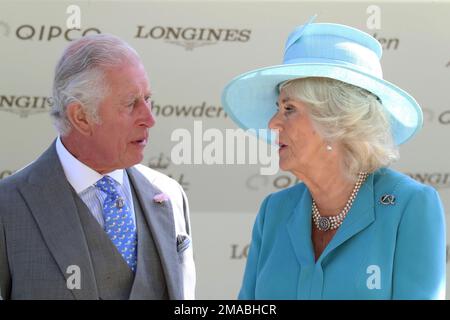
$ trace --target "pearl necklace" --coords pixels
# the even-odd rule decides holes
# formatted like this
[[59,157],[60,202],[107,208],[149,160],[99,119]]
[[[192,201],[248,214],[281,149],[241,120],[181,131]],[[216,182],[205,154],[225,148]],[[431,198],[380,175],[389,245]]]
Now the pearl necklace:
[[344,219],[351,207],[354,201],[361,186],[367,178],[368,174],[364,172],[360,172],[357,181],[351,194],[344,208],[338,215],[326,217],[327,216],[321,216],[313,198],[312,203],[312,215],[314,223],[320,231],[325,231],[337,229],[343,222]]

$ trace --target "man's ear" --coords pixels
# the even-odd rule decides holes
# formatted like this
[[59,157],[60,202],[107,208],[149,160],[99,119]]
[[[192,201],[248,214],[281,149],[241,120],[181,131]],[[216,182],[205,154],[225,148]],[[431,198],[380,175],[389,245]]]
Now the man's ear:
[[80,103],[76,102],[71,102],[66,108],[67,116],[72,126],[73,130],[77,131],[81,134],[86,136],[90,136],[92,132],[92,128],[93,122],[90,116],[86,112]]

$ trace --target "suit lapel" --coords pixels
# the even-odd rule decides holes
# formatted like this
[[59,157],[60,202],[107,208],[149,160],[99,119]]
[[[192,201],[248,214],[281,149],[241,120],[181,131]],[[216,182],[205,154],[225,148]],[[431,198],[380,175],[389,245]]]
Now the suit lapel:
[[42,233],[43,238],[66,280],[70,277],[72,273],[67,274],[67,267],[72,266],[79,266],[81,273],[81,288],[71,290],[76,299],[98,299],[98,294],[88,248],[72,194],[56,152],[55,143],[33,164],[35,168],[29,179],[29,183],[20,187],[20,192],[28,205]]
[[127,172],[133,185],[142,208],[143,212],[148,224],[158,252],[164,272],[167,287],[170,299],[182,299],[182,273],[178,258],[178,254],[176,250],[176,235],[175,226],[172,209],[170,201],[166,201],[160,204],[153,201],[154,196],[162,192],[157,187],[152,184],[140,173],[134,168],[128,168]]

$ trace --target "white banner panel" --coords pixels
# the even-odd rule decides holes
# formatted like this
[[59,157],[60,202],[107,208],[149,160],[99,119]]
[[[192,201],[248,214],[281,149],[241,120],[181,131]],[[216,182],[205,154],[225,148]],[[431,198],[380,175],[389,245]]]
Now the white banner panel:
[[[175,165],[171,160],[171,151],[178,144],[170,138],[175,129],[186,128],[191,135],[192,162],[195,149],[203,150],[212,143],[203,136],[208,129],[215,128],[226,138],[226,129],[237,128],[221,109],[220,96],[224,85],[236,75],[252,69],[281,63],[285,39],[294,27],[305,22],[314,14],[318,14],[317,22],[343,23],[363,30],[373,35],[382,43],[384,50],[382,61],[384,77],[412,94],[424,108],[425,126],[414,140],[401,147],[401,159],[394,168],[436,188],[440,193],[447,213],[450,209],[450,152],[448,146],[450,122],[450,3],[320,2],[234,2],[88,1],[0,1],[0,178],[4,178],[33,160],[52,142],[56,135],[48,115],[54,66],[63,49],[72,40],[91,33],[112,33],[126,40],[140,53],[149,75],[155,104],[156,126],[150,130],[150,140],[143,163],[172,176],[184,186],[190,201],[198,279],[197,297],[201,299],[235,299],[238,293],[253,221],[262,199],[271,192],[293,185],[298,181],[291,174],[280,172],[271,176],[261,176],[259,165],[216,164],[207,166],[201,158],[198,164]],[[81,11],[80,30],[70,30],[66,24],[71,15],[66,12],[69,5],[77,5]],[[367,24],[372,12],[368,6],[375,6],[380,18],[380,29],[370,29]],[[224,138],[221,159],[225,162],[227,154],[231,157],[231,140]]]

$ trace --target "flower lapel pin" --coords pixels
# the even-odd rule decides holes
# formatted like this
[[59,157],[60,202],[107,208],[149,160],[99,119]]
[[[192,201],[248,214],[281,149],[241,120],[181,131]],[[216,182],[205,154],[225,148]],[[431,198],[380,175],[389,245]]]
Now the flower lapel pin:
[[161,204],[169,200],[169,198],[165,193],[161,193],[156,195],[155,195],[153,199],[153,201],[159,204]]

